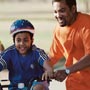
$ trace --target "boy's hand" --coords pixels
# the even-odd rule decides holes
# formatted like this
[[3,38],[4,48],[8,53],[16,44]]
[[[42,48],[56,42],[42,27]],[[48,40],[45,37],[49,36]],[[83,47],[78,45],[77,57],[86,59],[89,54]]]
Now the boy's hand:
[[53,70],[54,69],[48,69],[50,70],[46,70],[43,74],[42,76],[42,80],[46,80],[47,81],[53,78],[54,75]]

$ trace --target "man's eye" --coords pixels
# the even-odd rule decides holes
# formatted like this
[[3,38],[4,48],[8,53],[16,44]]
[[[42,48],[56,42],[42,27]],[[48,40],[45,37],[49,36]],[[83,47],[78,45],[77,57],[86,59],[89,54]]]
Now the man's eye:
[[62,9],[58,12],[64,13],[65,11],[65,9]]
[[57,11],[54,11],[54,13],[57,13]]

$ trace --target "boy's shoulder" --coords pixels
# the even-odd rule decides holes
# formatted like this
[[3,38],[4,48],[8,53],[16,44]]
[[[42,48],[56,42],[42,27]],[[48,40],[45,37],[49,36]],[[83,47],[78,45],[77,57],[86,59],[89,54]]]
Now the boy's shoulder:
[[40,48],[35,45],[32,45],[32,50],[34,51],[38,51],[39,52],[44,51],[44,50]]
[[39,48],[34,45],[32,47],[32,51],[33,51],[38,55],[43,58],[43,59],[48,60],[49,58],[47,54],[43,49]]
[[39,48],[35,45],[32,45],[32,51],[33,51],[39,54],[40,55],[47,55],[47,54],[44,50],[44,49]]

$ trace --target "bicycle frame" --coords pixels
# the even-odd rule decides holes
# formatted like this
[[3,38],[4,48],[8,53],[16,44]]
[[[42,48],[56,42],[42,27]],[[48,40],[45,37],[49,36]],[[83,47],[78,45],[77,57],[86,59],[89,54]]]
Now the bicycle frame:
[[[10,80],[0,80],[0,90],[4,90],[2,89],[10,87],[10,84],[6,84],[2,85],[1,82],[5,82]],[[32,84],[30,83],[31,84],[27,87],[30,88]],[[48,80],[48,82],[51,82],[51,80]],[[43,81],[45,80],[40,80]],[[32,80],[33,80],[33,79],[32,78]]]
[[3,85],[2,86],[1,82],[10,81],[8,80],[0,80],[0,90],[3,90],[3,88],[8,88],[9,84]]

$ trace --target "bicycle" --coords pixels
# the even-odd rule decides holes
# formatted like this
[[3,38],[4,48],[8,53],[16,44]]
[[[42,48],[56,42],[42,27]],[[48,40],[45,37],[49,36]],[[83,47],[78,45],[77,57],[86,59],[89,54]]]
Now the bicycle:
[[[4,90],[4,88],[12,87],[12,85],[8,84],[3,84],[2,86],[1,82],[5,82],[10,80],[4,79],[6,80],[0,80],[0,90]],[[32,82],[35,80],[37,80],[41,82],[41,81],[45,81],[40,79],[42,78],[32,78],[29,83],[27,87],[29,88],[25,90],[30,90],[31,86],[32,86]],[[52,81],[53,80],[48,80],[47,79],[48,83]],[[14,85],[13,87],[18,87],[18,85]],[[20,84],[19,82],[18,84]]]

